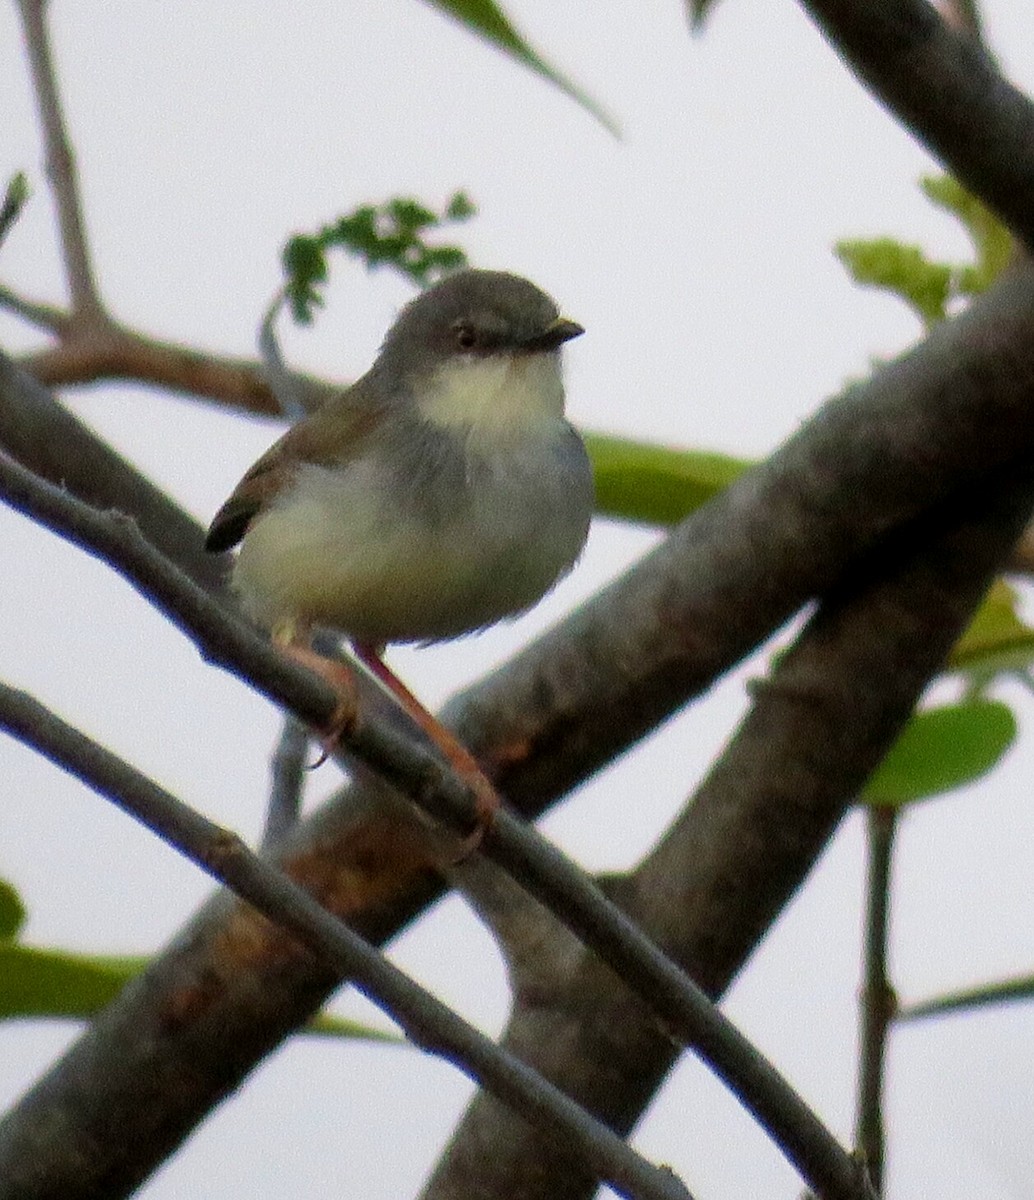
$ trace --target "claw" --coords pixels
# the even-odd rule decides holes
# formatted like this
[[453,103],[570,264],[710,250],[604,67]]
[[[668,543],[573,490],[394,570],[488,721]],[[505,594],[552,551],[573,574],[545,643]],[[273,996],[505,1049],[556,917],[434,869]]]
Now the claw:
[[317,760],[305,769],[314,770],[325,763],[345,735],[355,730],[359,720],[358,693],[354,673],[344,662],[320,655],[299,639],[281,643],[281,648],[285,654],[323,679],[338,695],[338,703],[326,727],[319,731],[322,751]]

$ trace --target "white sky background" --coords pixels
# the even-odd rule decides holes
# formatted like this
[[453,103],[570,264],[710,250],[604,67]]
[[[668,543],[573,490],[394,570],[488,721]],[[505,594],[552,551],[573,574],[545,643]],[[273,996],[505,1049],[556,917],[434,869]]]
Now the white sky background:
[[[61,0],[52,10],[60,77],[77,149],[100,284],[116,315],[131,325],[216,352],[253,354],[258,316],[277,285],[281,243],[365,201],[408,192],[437,204],[462,185],[481,211],[459,234],[477,265],[514,269],[543,285],[589,332],[567,352],[570,412],[582,426],[754,456],[769,452],[846,379],[916,338],[919,326],[900,304],[851,287],[830,249],[837,237],[892,234],[959,256],[967,249],[955,226],[924,203],[914,181],[933,164],[852,79],[791,0],[725,0],[702,38],[690,39],[678,0],[617,4],[510,0],[507,9],[534,45],[604,103],[625,128],[619,143],[565,97],[414,0],[105,5]],[[216,819],[253,838],[260,826],[278,714],[213,667],[108,571],[3,510],[0,671]],[[414,1194],[470,1093],[460,1074],[413,1051],[296,1040],[267,1062],[141,1193],[152,1200],[195,1195],[399,1198]],[[29,940],[105,952],[138,952],[159,946],[209,892],[209,882],[154,838],[26,750],[1,741],[0,873],[20,887],[30,907]],[[1031,969],[1030,748],[1020,747],[985,785],[915,811],[904,824],[896,866],[893,969],[906,999]],[[1013,1200],[1034,1195],[1029,1117],[1034,1091],[1034,1015],[1019,1008],[898,1031],[890,1053],[890,1196]],[[733,991],[726,1007],[846,1140],[851,1131],[863,841],[853,818]],[[590,869],[630,867],[664,829],[744,708],[742,671],[549,817],[544,829]],[[275,428],[128,385],[74,391],[69,404],[206,521]],[[798,1180],[748,1118],[699,1067],[682,1064],[638,1130],[638,1145],[680,1172],[700,1199],[798,1195]],[[36,196],[0,254],[0,279],[38,299],[64,295],[18,29],[9,3],[0,7],[0,177],[29,169]],[[394,652],[393,665],[434,704],[499,660],[637,557],[651,536],[600,524],[579,570],[527,619],[448,647]],[[392,948],[395,958],[492,1033],[505,1021],[506,993],[490,940],[453,898]],[[284,333],[289,360],[314,372],[347,379],[364,370],[408,289],[400,280],[342,264],[316,330]],[[0,1026],[0,1105],[12,1101],[77,1032],[69,1026]],[[1034,91],[1034,27],[1026,0],[985,0],[988,30],[1011,75]],[[23,325],[0,317],[0,343],[15,349],[35,344]],[[314,799],[337,786],[336,767],[326,765],[310,782]],[[1015,687],[1007,693],[1026,717],[1031,702]],[[346,997],[337,1007],[366,1015],[367,1006]]]

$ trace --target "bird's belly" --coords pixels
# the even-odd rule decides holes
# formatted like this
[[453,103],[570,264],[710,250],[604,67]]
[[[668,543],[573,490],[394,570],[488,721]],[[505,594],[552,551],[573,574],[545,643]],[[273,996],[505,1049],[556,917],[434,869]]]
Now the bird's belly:
[[374,643],[444,640],[483,627],[529,608],[574,564],[585,540],[593,500],[587,467],[578,460],[576,478],[547,460],[530,469],[489,472],[457,498],[455,505],[437,503],[433,520],[426,519],[417,505],[396,502],[357,468],[342,474],[321,468],[305,468],[285,500],[258,519],[245,537],[233,581],[249,614],[267,625],[301,622],[335,628],[358,640]]

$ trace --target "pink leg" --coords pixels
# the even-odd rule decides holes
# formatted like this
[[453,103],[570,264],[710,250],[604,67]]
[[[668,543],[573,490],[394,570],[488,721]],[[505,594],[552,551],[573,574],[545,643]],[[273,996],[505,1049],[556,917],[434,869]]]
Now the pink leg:
[[290,640],[274,638],[281,650],[289,657],[323,679],[338,694],[338,703],[326,727],[320,731],[321,756],[308,769],[314,769],[323,764],[337,746],[343,736],[354,728],[359,718],[358,694],[353,670],[343,661],[326,657],[313,650],[304,637],[295,637]]
[[354,650],[359,659],[390,694],[395,697],[404,710],[440,751],[459,776],[471,787],[475,794],[477,827],[465,842],[465,854],[473,851],[480,843],[501,803],[497,793],[467,748],[429,712],[384,662],[377,647],[368,644],[354,643]]

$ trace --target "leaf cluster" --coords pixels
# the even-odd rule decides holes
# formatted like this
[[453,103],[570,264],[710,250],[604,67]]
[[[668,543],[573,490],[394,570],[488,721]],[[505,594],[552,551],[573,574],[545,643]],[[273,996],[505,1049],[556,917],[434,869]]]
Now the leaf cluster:
[[426,236],[447,226],[469,220],[477,210],[464,191],[456,191],[439,214],[412,197],[394,197],[379,205],[364,204],[313,234],[296,234],[288,240],[281,255],[285,281],[284,290],[296,322],[311,324],[315,309],[323,304],[323,288],[329,279],[328,250],[340,249],[362,262],[369,271],[382,266],[393,268],[421,288],[430,285],[448,273],[468,264],[464,249],[454,244],[432,244]]
[[928,328],[942,320],[960,303],[985,291],[1005,266],[1012,251],[1012,241],[1008,230],[986,206],[970,194],[950,175],[923,177],[919,186],[931,203],[958,220],[972,243],[973,261],[962,263],[932,259],[920,246],[889,237],[843,240],[836,243],[835,252],[856,283],[888,292],[905,302]]

